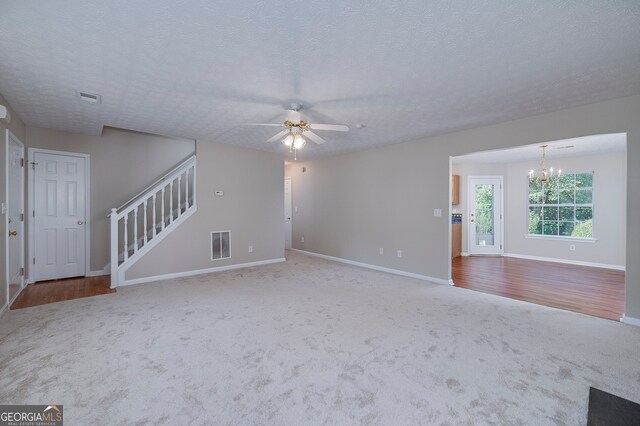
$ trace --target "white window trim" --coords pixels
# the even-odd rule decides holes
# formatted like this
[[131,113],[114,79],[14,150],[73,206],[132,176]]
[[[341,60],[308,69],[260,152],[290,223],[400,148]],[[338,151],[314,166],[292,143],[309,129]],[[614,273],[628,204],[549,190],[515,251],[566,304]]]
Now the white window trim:
[[[596,237],[595,215],[593,213],[596,204],[596,200],[594,188],[595,176],[595,171],[590,171],[593,175],[594,180],[591,187],[592,197],[592,202],[588,205],[571,205],[577,207],[583,206],[584,207],[591,207],[592,211],[593,229],[592,228],[593,236],[589,238],[585,237],[577,237],[554,235],[532,234],[528,233],[529,227],[529,218],[528,213],[531,205],[529,202],[529,177],[526,178],[526,197],[525,202],[527,218],[525,221],[525,238],[530,239],[555,240],[564,241],[571,241],[593,243],[599,241]],[[570,171],[562,174],[575,174],[588,173],[586,172],[574,172]],[[558,204],[561,208],[563,205]]]
[[525,238],[530,239],[551,240],[555,240],[568,241],[577,242],[594,243],[598,241],[598,239],[592,238],[584,238],[576,237],[547,235],[529,234],[525,234]]

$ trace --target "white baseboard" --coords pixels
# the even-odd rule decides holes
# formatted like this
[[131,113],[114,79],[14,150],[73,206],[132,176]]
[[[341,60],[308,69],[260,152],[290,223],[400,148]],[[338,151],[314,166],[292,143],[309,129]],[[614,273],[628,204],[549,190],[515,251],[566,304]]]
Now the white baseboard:
[[109,275],[108,271],[106,274],[104,270],[98,270],[96,271],[91,271],[87,274],[84,276],[89,277],[93,277],[100,276]]
[[402,276],[428,281],[439,284],[452,285],[453,281],[444,279],[436,278],[428,276],[385,267],[345,259],[297,249],[292,249],[294,251],[316,257],[360,267]]
[[284,262],[286,258],[277,258],[275,259],[271,259],[260,261],[238,264],[210,268],[197,270],[187,271],[153,276],[134,279],[129,280],[125,280],[117,286],[124,286],[140,284],[144,283],[185,277],[210,273],[258,266],[276,263]]
[[623,314],[622,318],[619,320],[622,322],[626,324],[627,324],[640,327],[640,319],[627,316]]
[[469,253],[467,252],[461,252],[461,256],[464,257],[468,257],[469,255]]
[[6,304],[1,308],[0,309],[0,319],[8,310],[8,306],[10,305]]
[[504,253],[503,256],[506,257],[518,258],[523,259],[541,261],[559,263],[591,267],[610,269],[616,270],[625,271],[625,265],[618,265],[599,263],[581,261],[566,259],[553,258],[534,256],[518,254],[510,253]]

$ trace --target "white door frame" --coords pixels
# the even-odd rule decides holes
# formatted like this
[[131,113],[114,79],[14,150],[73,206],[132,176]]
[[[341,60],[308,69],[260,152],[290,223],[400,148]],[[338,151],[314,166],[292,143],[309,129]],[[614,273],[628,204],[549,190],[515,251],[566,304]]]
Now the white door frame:
[[[289,212],[290,216],[287,223],[284,225],[289,229],[285,228],[285,233],[288,233],[291,237],[289,242],[291,246],[287,247],[286,238],[285,239],[285,249],[292,249],[293,240],[292,225],[293,210],[292,205],[292,180],[291,176],[285,176],[284,180],[289,182]],[[287,201],[285,193],[285,204]],[[286,207],[285,209],[285,215],[286,213]]]
[[29,249],[28,247],[29,272],[28,283],[33,283],[33,260],[35,253],[35,236],[33,218],[33,213],[35,206],[35,170],[32,166],[34,162],[36,153],[81,157],[85,159],[85,225],[85,276],[90,276],[90,232],[91,226],[90,195],[90,155],[81,153],[35,148],[29,147],[28,152],[29,163],[25,166],[29,166],[28,175],[28,187],[29,191],[28,198],[28,207],[26,215],[28,219],[28,229]]
[[[467,235],[468,245],[467,249],[470,256],[471,254],[472,240],[470,228],[471,206],[471,201],[473,195],[471,181],[474,179],[496,179],[500,181],[500,203],[499,207],[500,221],[500,236],[499,241],[493,243],[495,244],[499,244],[500,248],[498,254],[487,254],[490,255],[498,255],[502,256],[504,253],[504,180],[503,176],[467,176]],[[474,254],[478,256],[483,254]]]
[[[13,302],[10,298],[9,285],[10,278],[9,257],[9,237],[8,233],[9,225],[8,221],[9,217],[9,194],[10,190],[9,181],[9,151],[10,139],[18,143],[18,145],[22,147],[23,159],[24,157],[24,143],[17,138],[9,129],[6,130],[5,147],[5,195],[6,197],[4,207],[6,211],[5,216],[5,228],[7,231],[5,234],[5,264],[6,274],[5,278],[7,287],[7,302],[9,305]],[[25,220],[22,221],[20,227],[20,233],[22,240],[21,266],[25,272],[25,255],[24,250],[26,241],[24,232],[26,216],[24,197],[25,183],[25,177],[23,176],[21,192],[22,190],[22,210],[25,215]],[[20,284],[20,290],[16,293],[15,297],[17,297],[25,286],[25,276],[23,272]]]

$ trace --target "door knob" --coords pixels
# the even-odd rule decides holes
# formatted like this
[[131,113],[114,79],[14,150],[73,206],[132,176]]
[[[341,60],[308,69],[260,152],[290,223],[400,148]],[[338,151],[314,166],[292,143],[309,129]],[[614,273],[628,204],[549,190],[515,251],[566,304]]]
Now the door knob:
[[17,231],[9,231],[9,236],[17,236]]
[[84,223],[84,221],[82,220],[78,220],[77,223],[79,225],[83,225]]

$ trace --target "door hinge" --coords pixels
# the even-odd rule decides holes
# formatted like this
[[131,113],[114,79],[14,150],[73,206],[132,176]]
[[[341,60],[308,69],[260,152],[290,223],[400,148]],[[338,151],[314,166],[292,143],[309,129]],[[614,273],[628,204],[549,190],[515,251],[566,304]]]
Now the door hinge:
[[20,268],[19,273],[20,276],[24,276],[24,268]]
[[20,167],[24,167],[24,158],[20,158]]
[[36,262],[34,261],[36,260],[34,256],[33,261],[34,266]]
[[35,210],[32,211],[32,216],[35,217]]
[[21,222],[24,221],[24,213],[21,213],[20,216],[20,220]]

